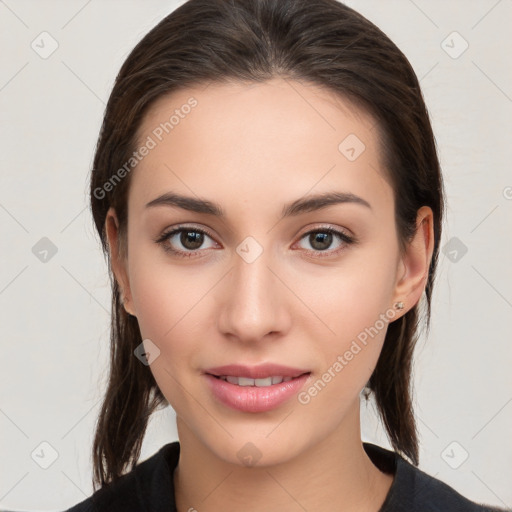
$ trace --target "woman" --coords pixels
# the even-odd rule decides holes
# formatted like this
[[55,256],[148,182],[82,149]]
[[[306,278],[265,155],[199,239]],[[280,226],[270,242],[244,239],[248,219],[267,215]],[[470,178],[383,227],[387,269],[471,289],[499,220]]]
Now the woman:
[[[377,27],[353,10],[334,0],[189,0],[164,19],[141,40],[122,66],[108,103],[94,161],[91,183],[92,214],[113,274],[111,373],[94,440],[94,484],[102,487],[70,511],[187,510],[334,510],[375,512],[441,510],[494,510],[472,502],[418,469],[418,443],[410,389],[412,357],[423,302],[428,326],[443,214],[443,184],[432,130],[417,78],[405,56]],[[176,412],[179,439],[135,467],[151,412],[170,404]],[[360,393],[373,394],[394,452],[360,440]]]

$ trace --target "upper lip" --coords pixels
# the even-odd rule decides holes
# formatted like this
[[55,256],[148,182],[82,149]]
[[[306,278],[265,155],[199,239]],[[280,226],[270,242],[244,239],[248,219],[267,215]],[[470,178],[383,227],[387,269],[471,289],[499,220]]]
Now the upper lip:
[[232,364],[210,368],[204,371],[205,373],[216,376],[225,376],[244,377],[256,379],[274,376],[290,377],[294,378],[306,373],[310,373],[310,371],[305,369],[294,368],[272,363],[264,363],[266,364],[254,365],[253,366],[238,364]]

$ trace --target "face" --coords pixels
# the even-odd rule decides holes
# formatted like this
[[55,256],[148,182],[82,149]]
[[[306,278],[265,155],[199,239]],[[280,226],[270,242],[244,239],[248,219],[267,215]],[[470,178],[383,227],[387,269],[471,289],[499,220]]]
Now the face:
[[[286,461],[326,439],[358,427],[359,395],[376,365],[389,321],[395,321],[418,301],[425,281],[429,249],[418,243],[409,255],[400,255],[395,225],[393,191],[383,171],[374,119],[320,87],[275,79],[259,84],[215,84],[182,90],[159,100],[147,114],[139,130],[139,141],[152,147],[133,171],[128,200],[127,258],[113,268],[124,291],[126,308],[137,317],[146,346],[160,351],[149,367],[164,395],[176,412],[181,429],[224,461],[241,464],[245,449],[269,464]],[[196,212],[190,202],[165,200],[165,194],[184,196],[209,203]],[[116,248],[115,212],[110,209],[108,222],[110,246]],[[305,200],[336,193],[339,200],[325,204]],[[233,377],[254,377],[257,381],[217,378],[212,373]],[[404,301],[407,307],[400,312],[392,309],[395,301]],[[281,383],[264,377],[294,377]],[[174,113],[173,128],[161,129]],[[214,370],[225,365],[242,365],[242,368]],[[267,364],[284,365],[286,369],[263,367]]]

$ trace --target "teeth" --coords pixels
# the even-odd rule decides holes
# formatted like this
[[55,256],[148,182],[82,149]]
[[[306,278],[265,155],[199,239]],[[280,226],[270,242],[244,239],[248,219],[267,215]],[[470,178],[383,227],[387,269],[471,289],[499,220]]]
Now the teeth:
[[273,376],[265,378],[255,379],[243,377],[227,376],[220,376],[220,380],[221,379],[235,385],[242,386],[248,386],[265,387],[290,381],[292,377]]
[[[254,386],[256,381],[254,379],[242,377],[238,377],[237,379],[239,387],[240,386]],[[260,380],[261,382],[261,379],[257,379]]]
[[[255,386],[260,387],[264,387],[269,386],[273,384],[271,376],[267,378],[259,379],[255,379],[254,382]],[[278,383],[280,382],[274,382],[274,384]]]

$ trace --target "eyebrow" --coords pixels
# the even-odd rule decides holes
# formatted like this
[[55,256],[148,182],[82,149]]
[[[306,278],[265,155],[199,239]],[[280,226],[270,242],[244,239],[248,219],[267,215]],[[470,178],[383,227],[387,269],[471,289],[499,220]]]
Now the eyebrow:
[[[310,195],[296,200],[284,206],[282,210],[281,218],[300,215],[301,214],[318,210],[337,204],[351,203],[362,205],[372,210],[371,206],[367,201],[360,197],[351,193],[345,192],[327,192],[322,194]],[[220,205],[209,200],[180,195],[172,192],[168,192],[161,195],[146,204],[146,208],[161,206],[166,206],[177,207],[193,212],[211,215],[225,219],[225,212]]]

